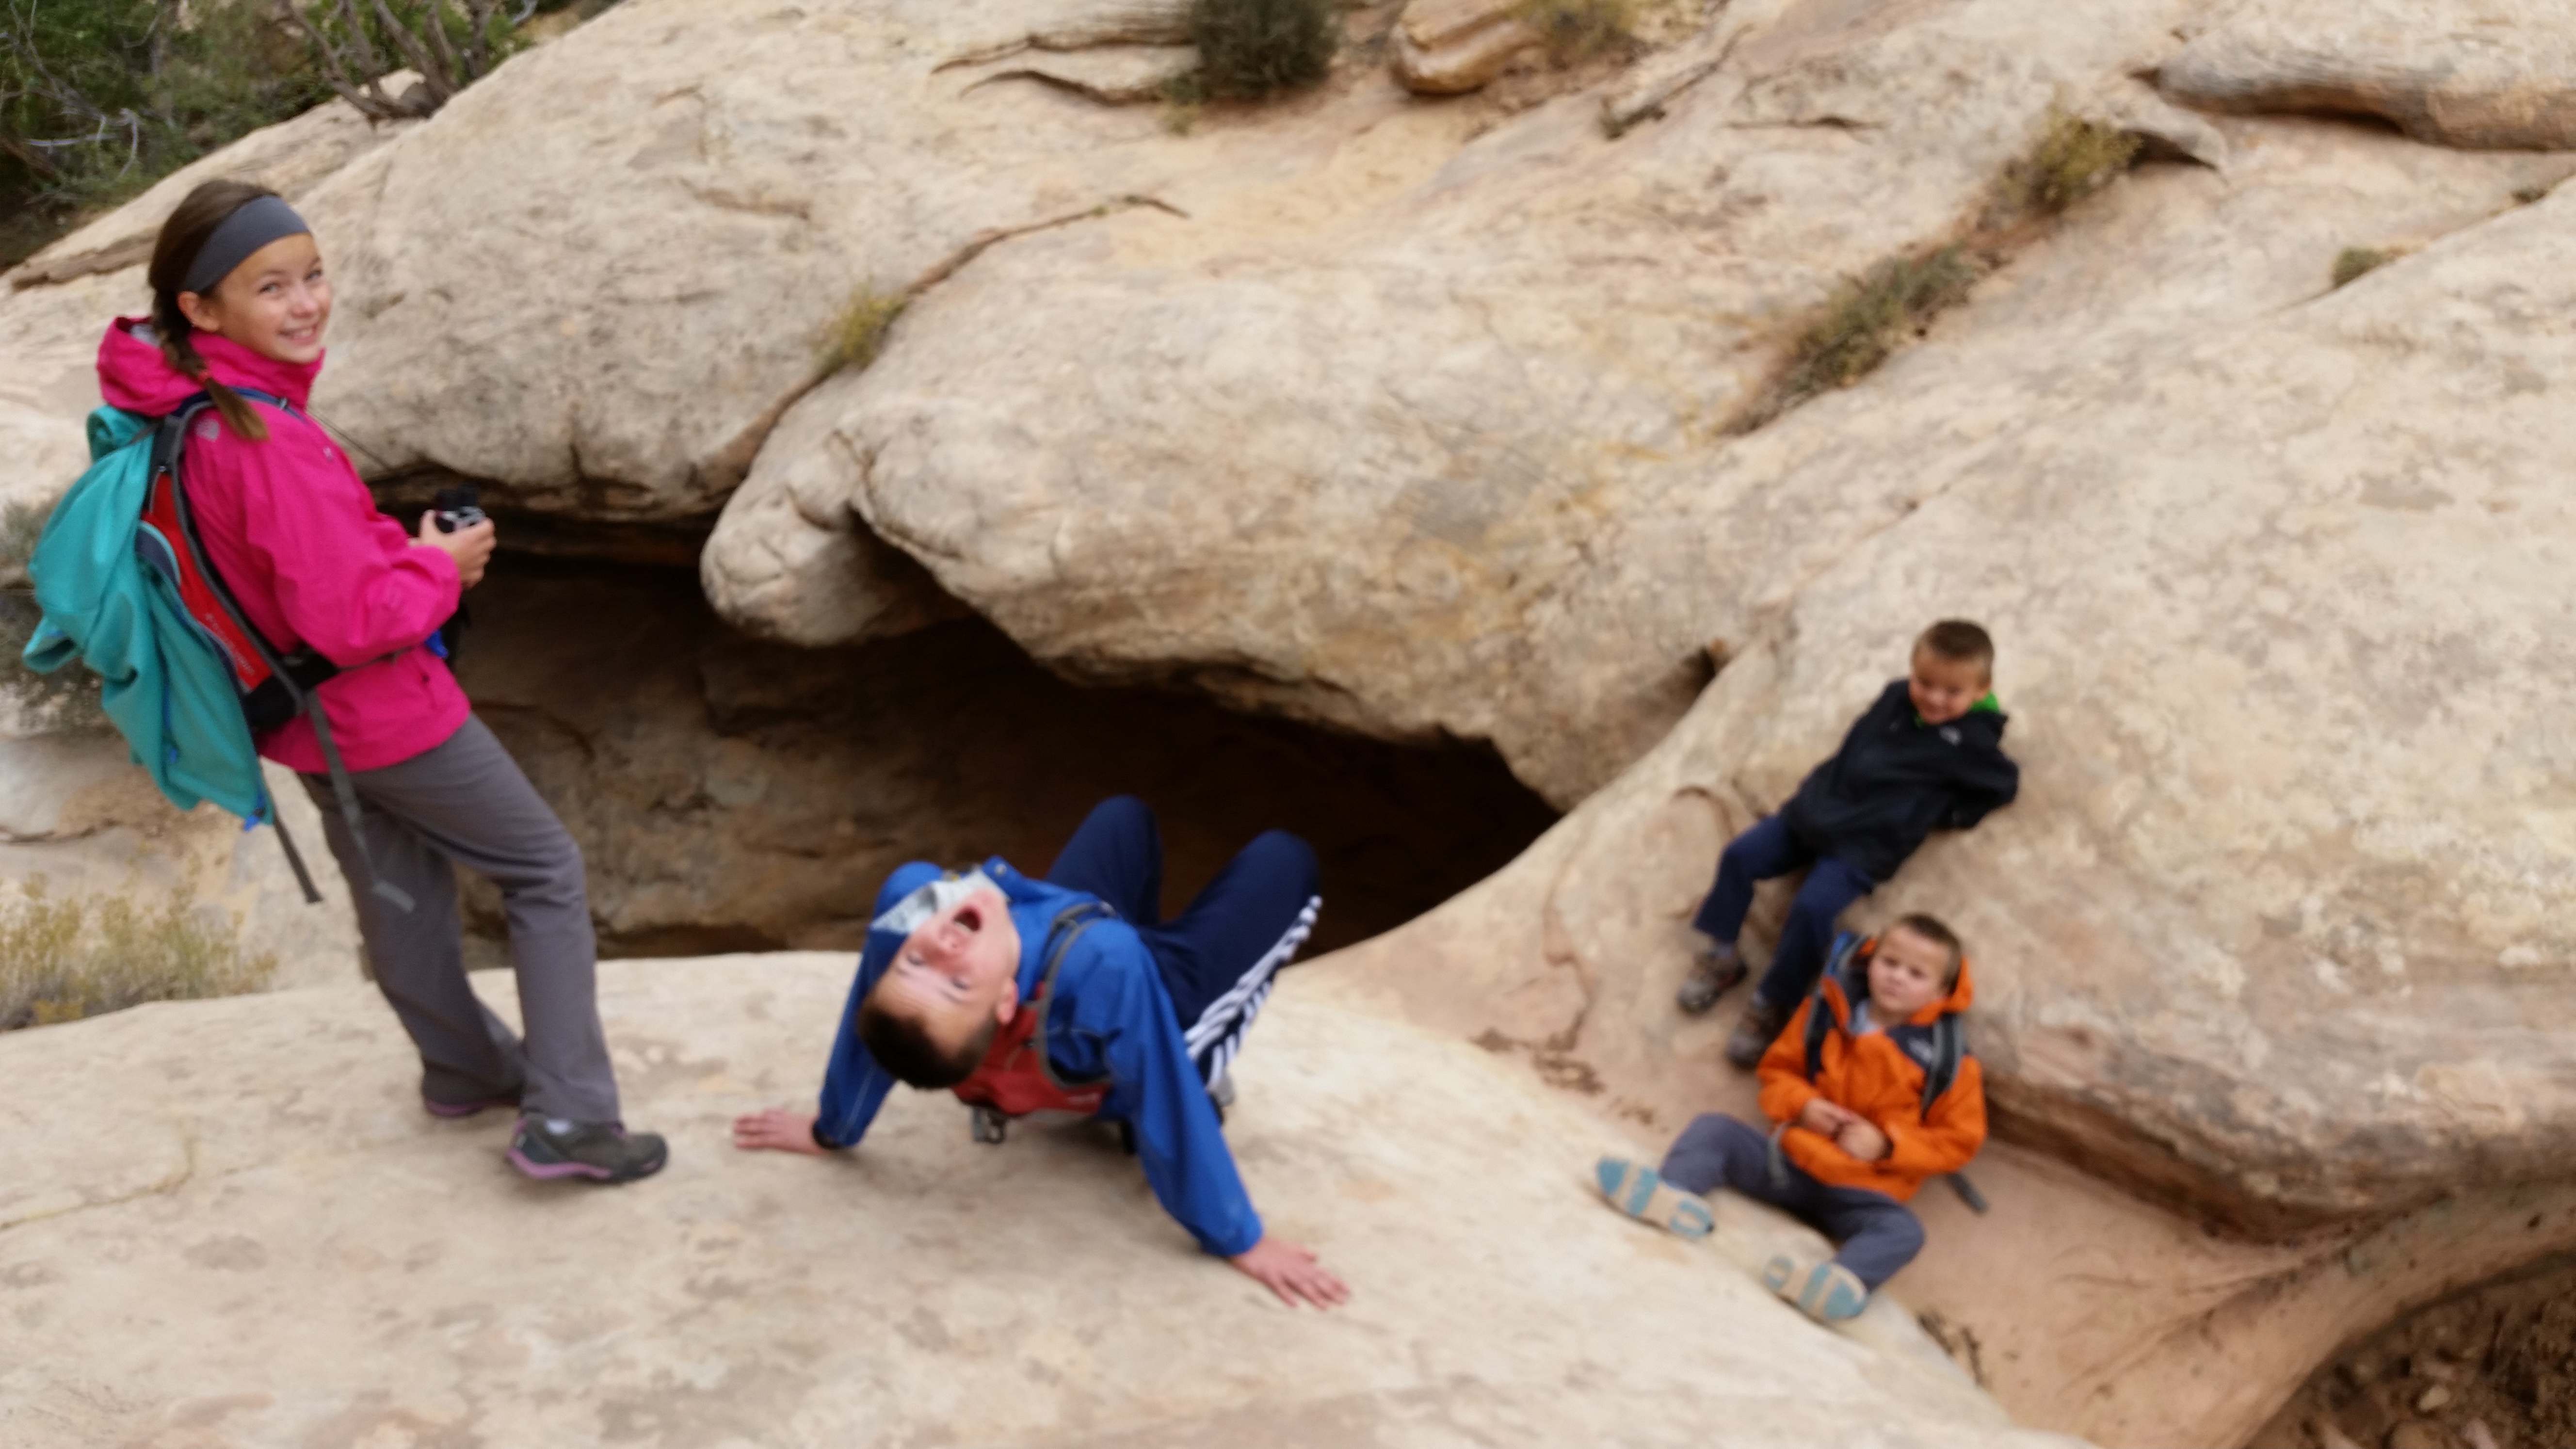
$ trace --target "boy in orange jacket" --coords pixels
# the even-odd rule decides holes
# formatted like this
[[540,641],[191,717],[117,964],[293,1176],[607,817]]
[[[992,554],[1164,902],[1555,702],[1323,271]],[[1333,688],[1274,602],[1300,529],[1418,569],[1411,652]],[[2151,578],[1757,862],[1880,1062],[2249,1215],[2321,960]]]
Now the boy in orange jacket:
[[1765,1268],[1765,1284],[1821,1322],[1851,1318],[1865,1306],[1868,1295],[1914,1258],[1925,1240],[1920,1222],[1905,1205],[1927,1179],[1961,1170],[1983,1144],[1987,1124],[1979,1064],[1964,1051],[1958,1018],[1973,998],[1961,942],[1941,921],[1920,914],[1904,916],[1878,937],[1843,952],[1759,1064],[1760,1105],[1774,1125],[1767,1131],[1718,1113],[1699,1116],[1676,1141],[1659,1170],[1618,1158],[1603,1158],[1597,1170],[1601,1191],[1622,1211],[1689,1237],[1706,1235],[1713,1221],[1701,1194],[1721,1186],[1785,1209],[1838,1244],[1833,1259],[1811,1265],[1780,1254]]

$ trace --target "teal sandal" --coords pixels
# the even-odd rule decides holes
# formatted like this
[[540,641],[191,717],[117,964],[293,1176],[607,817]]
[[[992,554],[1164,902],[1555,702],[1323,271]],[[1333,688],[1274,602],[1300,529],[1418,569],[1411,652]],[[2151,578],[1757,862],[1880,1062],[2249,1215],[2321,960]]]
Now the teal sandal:
[[1820,1323],[1842,1322],[1858,1315],[1867,1306],[1868,1291],[1848,1268],[1831,1260],[1809,1265],[1789,1254],[1776,1255],[1768,1261],[1761,1276],[1766,1287]]
[[1713,1214],[1706,1200],[1666,1183],[1653,1168],[1618,1157],[1602,1157],[1595,1168],[1600,1192],[1614,1207],[1632,1217],[1684,1237],[1703,1238],[1713,1230]]

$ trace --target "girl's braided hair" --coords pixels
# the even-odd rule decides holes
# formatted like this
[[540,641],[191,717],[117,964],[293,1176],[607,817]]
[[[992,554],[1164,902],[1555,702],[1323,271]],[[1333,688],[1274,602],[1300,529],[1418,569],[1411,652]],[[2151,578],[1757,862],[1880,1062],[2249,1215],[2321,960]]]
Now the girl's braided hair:
[[188,194],[161,227],[146,273],[152,292],[151,320],[161,353],[174,370],[198,382],[234,435],[255,442],[269,436],[264,421],[240,394],[209,376],[207,365],[191,342],[194,328],[178,305],[183,279],[218,226],[242,205],[276,193],[251,183],[221,178],[203,182]]

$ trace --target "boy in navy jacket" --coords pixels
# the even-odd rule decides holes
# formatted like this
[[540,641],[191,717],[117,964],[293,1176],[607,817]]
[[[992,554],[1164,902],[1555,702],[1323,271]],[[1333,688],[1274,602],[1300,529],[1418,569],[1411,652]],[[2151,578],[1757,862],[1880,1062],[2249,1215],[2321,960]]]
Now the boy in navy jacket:
[[1999,747],[2007,720],[1991,691],[1994,645],[1982,626],[1946,619],[1926,629],[1913,646],[1909,676],[1891,682],[1851,728],[1837,753],[1812,771],[1783,811],[1758,823],[1724,848],[1714,884],[1692,922],[1715,946],[1700,956],[1676,996],[1684,1012],[1701,1013],[1748,973],[1736,948],[1755,882],[1808,868],[1763,979],[1726,1046],[1728,1060],[1751,1069],[1816,982],[1842,910],[1889,878],[1934,829],[1966,829],[2016,798],[2019,770]]
[[1217,1103],[1243,1035],[1320,910],[1317,862],[1305,842],[1278,830],[1259,835],[1170,923],[1160,920],[1162,850],[1151,810],[1130,796],[1096,806],[1042,881],[1026,877],[997,857],[961,877],[922,862],[899,867],[884,884],[826,1076],[818,1115],[773,1108],[735,1121],[736,1146],[817,1154],[856,1146],[895,1083],[949,1090],[1012,1115],[1035,1108],[1059,1108],[1126,1124],[1156,1199],[1201,1245],[1289,1301],[1325,1307],[1345,1300],[1348,1288],[1303,1248],[1265,1234],[1223,1136]]

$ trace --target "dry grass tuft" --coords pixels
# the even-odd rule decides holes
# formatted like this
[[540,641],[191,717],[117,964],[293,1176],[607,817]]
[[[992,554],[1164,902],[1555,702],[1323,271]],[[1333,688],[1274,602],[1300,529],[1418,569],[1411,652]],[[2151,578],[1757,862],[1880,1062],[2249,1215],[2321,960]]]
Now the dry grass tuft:
[[1893,258],[1842,284],[1822,315],[1799,337],[1789,370],[1765,400],[1736,424],[1735,432],[1749,432],[1821,392],[1851,385],[1883,363],[1907,338],[1920,334],[1937,315],[1962,301],[1985,270],[1963,245],[1954,244],[1922,257]]
[[2006,168],[2002,182],[2001,209],[2012,218],[2056,216],[2104,187],[2133,164],[2141,146],[2139,138],[2111,124],[2083,117],[2052,105],[2030,150]]
[[1520,0],[1513,14],[1542,35],[1552,58],[1562,64],[1589,59],[1625,44],[1633,37],[1640,9],[1638,0]]
[[904,291],[883,292],[872,281],[855,288],[829,334],[820,364],[822,373],[827,377],[849,367],[864,369],[877,358],[886,332],[909,305],[910,295]]
[[1331,0],[1194,0],[1189,21],[1190,37],[1200,54],[1199,84],[1205,99],[1260,101],[1280,92],[1306,88],[1326,78],[1341,36],[1341,20]]
[[2396,259],[2396,253],[2384,249],[2368,247],[2347,247],[2338,254],[2331,269],[2332,288],[2339,289]]
[[175,889],[159,909],[140,910],[121,897],[58,901],[49,897],[43,877],[35,877],[17,898],[0,903],[0,1031],[70,1021],[147,1002],[244,994],[264,987],[277,967],[274,955],[245,955],[238,940],[239,921],[217,924],[184,888]]

